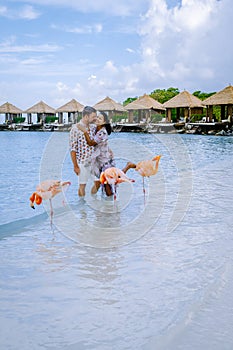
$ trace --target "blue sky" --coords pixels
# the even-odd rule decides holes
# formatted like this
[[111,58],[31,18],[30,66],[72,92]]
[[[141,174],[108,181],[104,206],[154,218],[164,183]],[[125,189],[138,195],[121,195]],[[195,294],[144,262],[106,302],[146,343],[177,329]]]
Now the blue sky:
[[42,100],[56,109],[73,98],[85,105],[93,105],[108,96],[121,103],[128,98],[150,93],[155,89],[166,89],[174,86],[181,91],[185,89],[192,93],[197,90],[207,92],[218,91],[233,83],[232,54],[233,49],[232,42],[233,28],[232,24],[233,12],[232,0],[116,0],[34,0],[28,1],[14,0],[0,1],[0,104],[9,102],[24,110]]

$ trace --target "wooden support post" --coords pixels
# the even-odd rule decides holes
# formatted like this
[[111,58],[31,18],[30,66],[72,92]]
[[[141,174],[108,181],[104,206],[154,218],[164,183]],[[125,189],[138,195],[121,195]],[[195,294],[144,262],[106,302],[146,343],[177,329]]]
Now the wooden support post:
[[133,123],[133,110],[129,110],[131,111],[128,111],[128,121],[129,123]]
[[225,105],[221,105],[221,120],[227,119],[225,117]]
[[171,108],[168,108],[166,111],[166,118],[168,122],[171,122],[171,112],[172,112]]

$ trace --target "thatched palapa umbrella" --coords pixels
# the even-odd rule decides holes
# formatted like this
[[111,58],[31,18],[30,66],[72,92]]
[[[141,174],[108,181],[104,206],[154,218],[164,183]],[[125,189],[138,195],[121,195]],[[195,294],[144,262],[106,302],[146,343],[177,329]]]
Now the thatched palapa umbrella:
[[37,122],[39,122],[43,123],[45,120],[46,116],[53,116],[56,114],[56,110],[48,105],[42,101],[39,102],[26,110],[25,111],[28,115],[28,123],[31,123],[31,114],[37,114]]
[[68,115],[68,122],[76,122],[79,114],[80,113],[83,111],[84,106],[74,99],[73,99],[70,101],[56,110],[58,114],[59,119],[59,123],[62,123],[63,121],[63,113],[67,113]]
[[217,106],[217,105],[221,106],[221,120],[225,119],[227,117],[232,122],[233,102],[233,86],[230,85],[228,86],[222,90],[214,94],[203,101],[207,107],[207,114],[210,120],[212,120],[213,116],[213,106]]
[[171,111],[174,107],[176,109],[177,113],[176,115],[178,120],[180,117],[180,108],[184,108],[184,117],[189,119],[189,121],[191,117],[191,113],[195,114],[199,114],[203,113],[203,108],[204,104],[203,103],[200,99],[188,92],[188,91],[184,90],[184,91],[175,96],[163,104],[163,105],[166,109],[166,113],[167,119],[170,123],[171,121]]
[[158,112],[159,113],[160,113],[166,110],[165,109],[162,104],[145,93],[144,95],[140,97],[136,100],[132,102],[125,106],[125,109],[127,109],[129,113],[129,121],[132,122],[133,120],[133,112],[138,110],[139,118],[137,119],[141,120],[142,116],[143,111],[144,112],[147,120],[149,120],[150,117],[151,119],[151,111],[153,110]]
[[12,122],[14,117],[21,117],[23,112],[22,110],[12,104],[8,102],[7,102],[0,106],[0,114],[5,114],[5,121],[7,124],[8,120],[10,122]]
[[107,96],[106,98],[100,101],[93,106],[96,110],[101,111],[108,112],[110,120],[112,117],[114,112],[119,113],[119,112],[121,113],[126,111],[124,107],[119,103],[115,102],[114,100]]

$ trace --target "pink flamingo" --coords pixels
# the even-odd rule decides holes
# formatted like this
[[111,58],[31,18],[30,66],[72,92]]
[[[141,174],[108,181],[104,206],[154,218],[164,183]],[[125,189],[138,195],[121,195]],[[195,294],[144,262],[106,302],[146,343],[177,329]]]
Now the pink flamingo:
[[101,185],[103,185],[108,184],[113,186],[114,192],[114,201],[116,198],[116,186],[120,183],[124,182],[128,182],[130,183],[135,181],[135,180],[128,178],[124,172],[118,168],[115,167],[107,168],[107,169],[101,173],[100,177],[100,181]]
[[31,195],[30,200],[30,204],[31,208],[35,209],[34,202],[38,205],[42,204],[42,200],[49,200],[50,204],[50,210],[51,222],[52,224],[53,211],[52,202],[52,198],[59,193],[63,191],[66,187],[71,185],[71,182],[67,181],[63,182],[58,180],[46,180],[42,182],[36,187],[36,191]]
[[145,192],[144,179],[145,177],[149,177],[156,174],[158,171],[159,163],[161,156],[162,155],[157,155],[159,156],[156,156],[150,160],[144,160],[137,163],[136,166],[135,170],[143,177],[143,185],[144,199],[145,197]]

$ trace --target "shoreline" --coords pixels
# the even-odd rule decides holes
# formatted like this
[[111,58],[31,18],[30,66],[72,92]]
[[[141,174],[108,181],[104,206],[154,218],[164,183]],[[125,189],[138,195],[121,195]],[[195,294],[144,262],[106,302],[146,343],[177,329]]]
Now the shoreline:
[[[191,134],[206,135],[229,136],[233,136],[233,126],[227,121],[220,122],[190,122],[186,123],[182,122],[176,123],[160,123],[162,122],[155,123],[116,123],[112,124],[113,132],[120,132],[145,133],[154,134],[152,133],[163,134]],[[71,128],[73,124],[28,124],[24,123],[22,124],[0,124],[0,131],[19,132],[34,132],[32,131],[41,132],[70,132]]]

